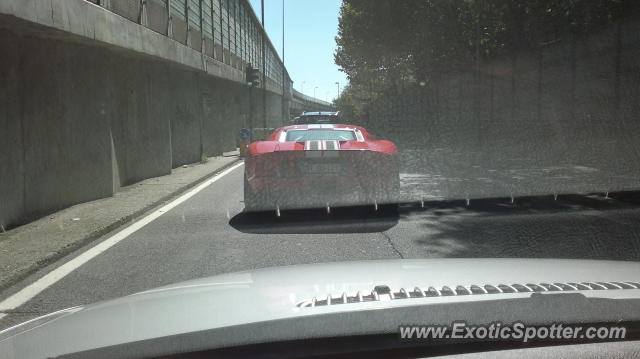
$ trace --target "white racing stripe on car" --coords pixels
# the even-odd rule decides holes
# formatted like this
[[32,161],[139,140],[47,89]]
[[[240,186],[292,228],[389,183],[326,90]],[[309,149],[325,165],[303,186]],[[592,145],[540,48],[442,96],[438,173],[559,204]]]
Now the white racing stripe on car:
[[318,150],[322,151],[327,150],[340,150],[339,141],[335,140],[313,140],[311,141],[306,141],[304,149],[306,151],[314,151]]
[[[0,304],[0,311],[5,312],[13,310],[21,306],[40,293],[95,257],[102,253],[170,210],[189,199],[207,187],[244,164],[240,162],[214,176],[165,205],[133,223],[120,231],[45,275],[4,300]],[[0,319],[8,314],[0,313]]]
[[313,140],[309,141],[306,141],[305,144],[305,150],[308,151],[312,151],[323,150],[323,141]]
[[327,140],[329,141],[324,141],[324,149],[327,150],[339,150],[339,142],[335,140]]

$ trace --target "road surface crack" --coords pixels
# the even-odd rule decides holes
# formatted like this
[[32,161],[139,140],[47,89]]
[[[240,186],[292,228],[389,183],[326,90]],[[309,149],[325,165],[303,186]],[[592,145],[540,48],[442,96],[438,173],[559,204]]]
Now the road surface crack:
[[390,236],[383,231],[381,232],[380,232],[387,240],[390,246],[397,255],[402,259],[404,259],[404,257],[400,251],[396,248]]

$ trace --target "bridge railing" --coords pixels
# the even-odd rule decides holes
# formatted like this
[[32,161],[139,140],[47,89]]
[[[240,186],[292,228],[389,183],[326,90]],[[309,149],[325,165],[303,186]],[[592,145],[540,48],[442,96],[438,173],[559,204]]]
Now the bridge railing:
[[264,64],[265,76],[269,79],[264,83],[281,89],[284,78],[286,95],[290,96],[292,83],[287,71],[247,0],[86,0],[168,37],[194,49],[211,58],[242,71],[250,64],[262,72],[263,68],[263,39],[264,41]]

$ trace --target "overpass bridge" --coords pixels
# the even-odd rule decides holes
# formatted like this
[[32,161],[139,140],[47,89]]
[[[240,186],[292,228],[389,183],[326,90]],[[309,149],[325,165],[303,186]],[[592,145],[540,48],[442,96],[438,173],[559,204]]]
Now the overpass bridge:
[[292,99],[289,105],[290,111],[290,116],[294,117],[300,115],[304,111],[332,111],[336,109],[332,104],[306,95],[296,90],[292,90]]
[[[331,105],[292,90],[292,80],[247,0],[0,0],[0,128],[4,134],[0,146],[0,223],[5,228],[74,204],[114,195],[120,187],[148,178],[168,174],[173,168],[236,148],[236,136],[241,127],[274,127],[286,122],[286,117],[303,111],[327,108]],[[245,85],[245,69],[249,64],[264,72],[261,88],[250,88]]]

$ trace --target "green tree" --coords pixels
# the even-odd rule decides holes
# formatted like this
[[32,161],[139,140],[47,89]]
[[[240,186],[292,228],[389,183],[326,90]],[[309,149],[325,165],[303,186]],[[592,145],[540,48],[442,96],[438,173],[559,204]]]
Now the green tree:
[[607,24],[614,22],[623,16],[638,12],[640,1],[634,0],[540,0],[534,1],[506,0],[343,0],[340,14],[335,61],[346,74],[354,88],[366,88],[371,94],[359,97],[371,99],[391,89],[406,86],[411,83],[428,82],[452,72],[471,71],[481,63],[495,57],[530,50],[579,35],[588,34]]

